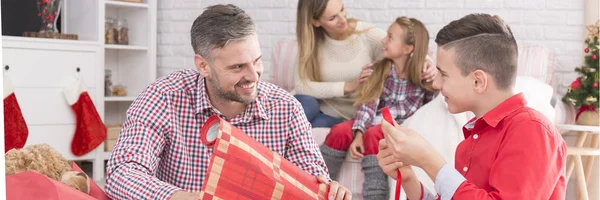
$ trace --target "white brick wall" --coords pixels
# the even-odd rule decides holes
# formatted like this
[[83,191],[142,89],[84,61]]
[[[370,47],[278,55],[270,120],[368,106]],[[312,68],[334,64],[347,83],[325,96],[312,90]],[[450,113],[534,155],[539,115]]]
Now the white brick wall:
[[[584,31],[583,20],[583,0],[343,0],[349,12],[349,17],[356,17],[384,29],[397,17],[404,15],[417,18],[424,22],[429,30],[432,38],[446,23],[457,19],[469,13],[481,12],[499,15],[512,26],[519,43],[528,43],[544,45],[556,53],[561,66],[557,71],[557,76],[561,84],[560,93],[564,93],[567,87],[577,74],[573,72],[574,67],[580,65],[582,56]],[[160,0],[158,18],[158,71],[159,77],[177,69],[193,67],[193,52],[190,44],[189,33],[192,22],[202,11],[205,6],[221,3],[230,3],[238,5],[247,11],[253,18],[257,24],[265,68],[265,77],[269,77],[272,47],[282,38],[295,38],[295,16],[297,0]]]

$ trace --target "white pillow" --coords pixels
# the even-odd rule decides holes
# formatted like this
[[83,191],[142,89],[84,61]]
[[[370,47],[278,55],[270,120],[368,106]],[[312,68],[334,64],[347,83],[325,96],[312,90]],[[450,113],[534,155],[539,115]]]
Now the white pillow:
[[524,96],[527,101],[527,106],[536,110],[540,112],[545,116],[554,124],[555,118],[555,111],[551,103],[552,98],[553,94],[553,88],[549,85],[535,78],[527,76],[518,76],[516,82],[514,89],[515,93],[523,92]]

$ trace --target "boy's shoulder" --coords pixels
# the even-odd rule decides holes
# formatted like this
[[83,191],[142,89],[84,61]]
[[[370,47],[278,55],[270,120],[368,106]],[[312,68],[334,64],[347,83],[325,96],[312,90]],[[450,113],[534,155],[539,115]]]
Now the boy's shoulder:
[[529,130],[539,130],[555,137],[560,135],[558,131],[551,121],[545,115],[538,111],[532,108],[527,106],[523,106],[522,108],[517,110],[512,114],[506,117],[504,121],[509,129],[512,127],[525,128],[527,129],[523,130],[517,130],[514,132],[521,132]]

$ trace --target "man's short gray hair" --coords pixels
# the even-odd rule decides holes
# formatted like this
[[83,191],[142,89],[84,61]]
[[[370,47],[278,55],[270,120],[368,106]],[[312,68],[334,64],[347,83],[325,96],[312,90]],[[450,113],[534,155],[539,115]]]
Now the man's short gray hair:
[[211,55],[211,51],[216,48],[223,48],[229,41],[236,40],[242,40],[254,34],[256,30],[255,25],[250,16],[243,10],[235,5],[230,4],[224,5],[220,4],[207,7],[205,11],[201,15],[197,17],[192,26],[191,31],[191,43],[195,53],[200,55],[207,60],[212,60]]

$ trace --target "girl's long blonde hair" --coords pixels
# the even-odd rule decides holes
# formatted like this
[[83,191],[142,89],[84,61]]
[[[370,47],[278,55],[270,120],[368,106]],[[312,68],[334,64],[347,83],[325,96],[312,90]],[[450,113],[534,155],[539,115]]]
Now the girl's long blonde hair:
[[[329,0],[298,0],[296,34],[299,51],[299,60],[298,71],[300,79],[304,82],[307,80],[314,81],[321,81],[319,57],[319,49],[316,47],[323,42],[325,38],[325,30],[321,27],[314,27],[312,22],[317,20],[321,17],[325,10]],[[347,22],[349,26],[346,35],[343,37],[347,37],[356,32],[355,31],[358,19],[348,18]]]
[[[429,38],[429,34],[423,23],[416,19],[405,17],[398,17],[394,22],[401,26],[405,33],[403,43],[409,45],[413,45],[414,47],[411,57],[407,60],[401,73],[407,73],[408,81],[429,91],[435,91],[431,84],[421,79],[422,69],[425,62],[428,51]],[[385,81],[389,74],[393,63],[390,59],[385,58],[378,61],[372,66],[374,71],[368,79],[360,86],[358,94],[354,104],[358,105],[369,102],[380,97],[384,87]]]

